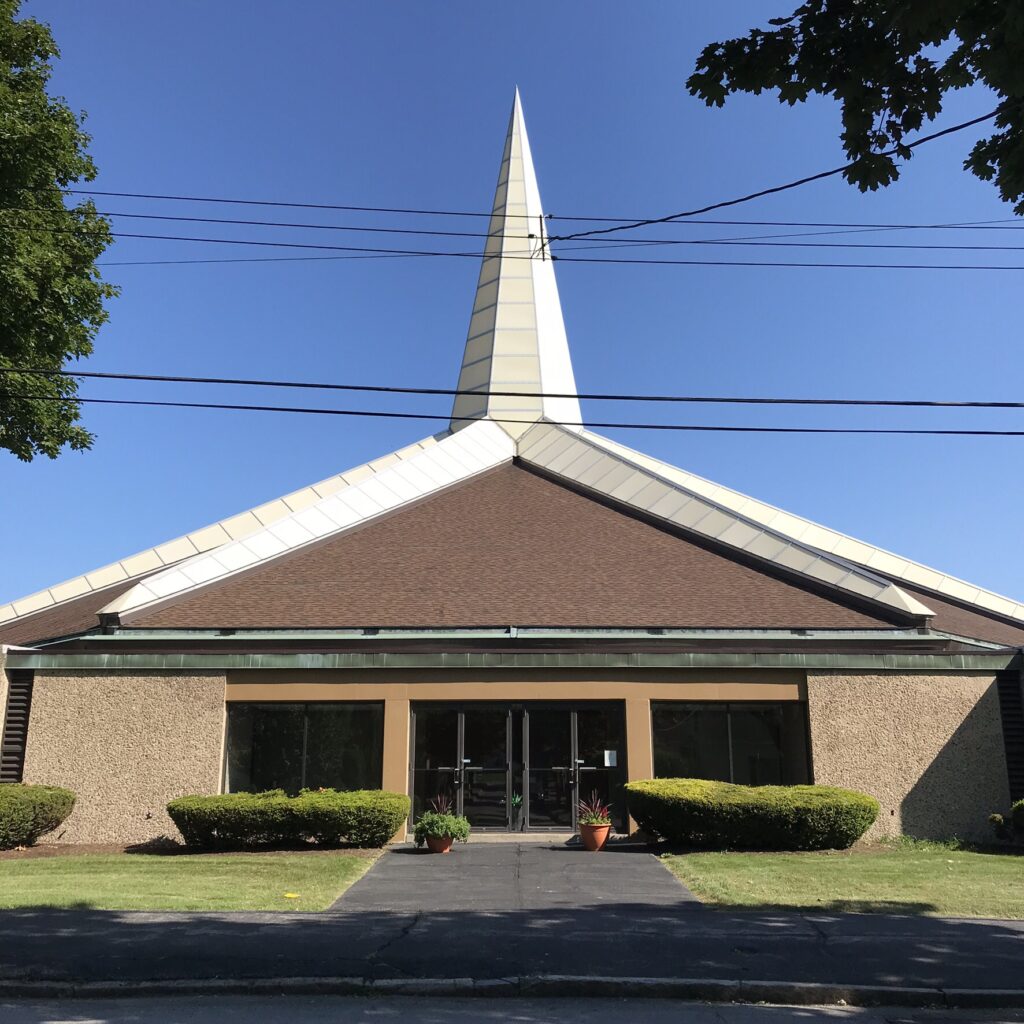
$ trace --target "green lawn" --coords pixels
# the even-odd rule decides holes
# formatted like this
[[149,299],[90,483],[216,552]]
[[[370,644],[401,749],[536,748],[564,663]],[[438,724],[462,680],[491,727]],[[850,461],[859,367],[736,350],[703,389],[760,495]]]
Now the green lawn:
[[110,910],[265,910],[316,911],[325,909],[374,862],[375,857],[342,852],[274,853],[191,855],[88,854],[0,860],[0,909],[33,907],[82,908]]
[[703,901],[721,905],[751,907],[781,907],[818,910],[1024,919],[1024,855],[974,852],[925,843],[877,846],[859,850],[800,853],[700,853],[663,855],[663,862]]

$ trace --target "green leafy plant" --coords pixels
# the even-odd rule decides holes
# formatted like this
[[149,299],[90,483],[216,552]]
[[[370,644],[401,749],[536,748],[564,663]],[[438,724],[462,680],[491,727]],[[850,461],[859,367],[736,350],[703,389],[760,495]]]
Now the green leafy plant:
[[343,842],[360,847],[381,848],[394,836],[408,817],[410,802],[406,795],[381,791],[339,791],[322,789],[303,791],[298,797],[288,797],[282,790],[209,796],[191,795],[172,800],[167,806],[168,812],[189,847],[206,850],[241,850],[264,846],[292,846],[313,842],[331,847]]
[[513,793],[511,799],[511,806],[515,809],[520,809],[523,804],[523,798],[521,794],[517,793]]
[[19,784],[0,784],[0,850],[34,845],[39,838],[56,830],[70,815],[75,803],[75,794],[65,788]]
[[783,850],[846,849],[862,836],[873,823],[879,813],[879,802],[867,794],[845,789],[813,785],[749,787],[698,779],[651,779],[625,784],[630,814],[647,834],[661,837],[673,844],[702,849],[750,849]]
[[96,168],[86,149],[90,140],[82,128],[82,121],[63,99],[48,91],[53,61],[60,53],[48,25],[29,17],[17,18],[20,0],[0,0],[0,369],[30,368],[52,371],[46,375],[11,372],[0,373],[0,446],[26,462],[38,454],[55,458],[65,446],[79,450],[91,447],[92,435],[79,424],[78,381],[58,374],[70,361],[90,356],[97,332],[108,316],[105,304],[119,289],[103,281],[96,260],[111,243],[110,224],[89,199],[73,202],[64,190],[96,176]]
[[[833,97],[841,107],[842,144],[850,164],[843,176],[863,191],[887,185],[899,177],[899,163],[912,156],[912,136],[941,113],[946,95],[977,83],[995,95],[994,133],[975,143],[963,166],[982,180],[995,182],[1002,200],[1016,203],[1016,213],[1024,214],[1024,87],[1021,76],[1022,23],[1019,0],[952,0],[912,3],[901,0],[804,0],[790,15],[769,19],[770,29],[752,29],[746,36],[709,44],[698,57],[686,88],[710,106],[722,106],[730,93],[776,91],[780,102],[792,105],[815,95]],[[991,98],[977,113],[987,113]]]
[[997,838],[1006,842],[1024,842],[1024,799],[1020,799],[1013,804],[1008,814],[995,813],[990,815],[988,819]]
[[587,800],[581,799],[578,803],[578,822],[583,825],[611,825],[610,809],[599,796],[595,789]]
[[422,847],[428,838],[439,839],[449,838],[456,842],[467,842],[470,832],[470,826],[467,818],[449,813],[439,813],[435,811],[426,811],[415,824],[414,829],[415,842],[417,847]]

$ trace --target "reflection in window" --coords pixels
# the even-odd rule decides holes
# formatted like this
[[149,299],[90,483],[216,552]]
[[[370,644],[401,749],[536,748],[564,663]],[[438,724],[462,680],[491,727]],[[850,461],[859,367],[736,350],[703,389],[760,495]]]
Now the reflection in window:
[[805,707],[797,702],[775,703],[724,703],[704,704],[695,702],[659,703],[652,704],[653,747],[655,776],[665,778],[700,778],[748,785],[799,784],[809,782]]
[[269,704],[228,704],[227,741],[227,792],[256,792],[279,788],[296,795],[301,788],[375,789],[381,786],[383,739],[383,707],[380,703]]

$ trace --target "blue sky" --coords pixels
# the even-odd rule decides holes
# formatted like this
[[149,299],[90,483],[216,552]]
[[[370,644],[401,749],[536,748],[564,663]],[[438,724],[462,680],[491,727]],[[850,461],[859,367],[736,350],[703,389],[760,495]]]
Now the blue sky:
[[[88,117],[101,189],[120,191],[477,211],[490,206],[513,89],[519,84],[545,206],[558,215],[656,216],[738,195],[840,164],[837,106],[821,100],[790,109],[769,96],[733,98],[722,110],[708,110],[683,87],[699,49],[789,10],[792,0],[720,4],[520,3],[242,3],[32,0],[23,12],[50,22],[63,52],[52,85]],[[1013,272],[560,265],[558,281],[580,390],[778,396],[1017,400],[1024,362],[1020,336],[1021,274]],[[389,259],[110,267],[106,274],[122,287],[88,367],[97,370],[454,387],[478,268],[474,259]],[[0,600],[18,597],[285,493],[432,433],[437,424],[264,414],[87,407],[85,422],[98,436],[93,450],[26,465],[0,455],[5,544]],[[991,589],[1022,598],[1020,439],[685,434],[622,430],[612,436],[691,470]],[[736,208],[739,219],[936,223],[1010,218],[994,191],[959,167],[976,133],[964,132],[921,148],[895,187],[865,196],[836,178]],[[1022,427],[1024,413],[714,407],[644,407],[589,403],[588,418],[778,425]],[[765,260],[1024,263],[1018,254],[746,248],[671,249],[674,256]],[[370,226],[436,227],[431,219],[106,199],[100,209]],[[324,405],[332,396],[206,387],[186,393],[155,385],[87,383],[86,395]],[[123,239],[104,255],[106,261],[276,255],[235,246]],[[118,221],[123,231],[343,243],[333,232]],[[972,89],[952,97],[938,127],[987,112],[992,97]],[[1005,231],[929,233],[928,241],[1011,245],[1024,235]],[[657,230],[685,238],[772,233],[774,229],[691,226]],[[449,401],[403,399],[386,407],[446,413]],[[852,239],[913,243],[926,233],[892,232]],[[380,236],[354,235],[351,244],[378,245]],[[338,403],[383,407],[373,396]]]

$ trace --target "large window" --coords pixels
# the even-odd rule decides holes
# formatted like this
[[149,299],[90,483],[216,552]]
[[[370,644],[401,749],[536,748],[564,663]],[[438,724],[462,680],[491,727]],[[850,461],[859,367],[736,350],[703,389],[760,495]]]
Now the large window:
[[227,791],[232,792],[255,792],[280,788],[293,795],[303,788],[376,789],[381,785],[383,742],[383,705],[378,703],[281,703],[251,704],[234,702],[228,705],[227,740]]
[[652,706],[653,748],[655,776],[709,779],[747,785],[797,784],[809,782],[806,714],[804,706],[798,702],[776,703],[736,703],[656,702]]

